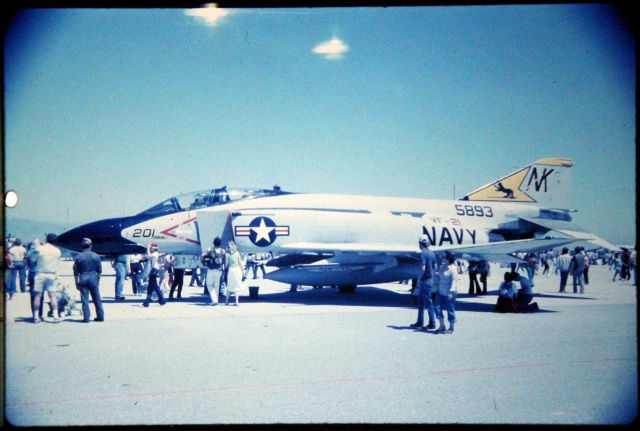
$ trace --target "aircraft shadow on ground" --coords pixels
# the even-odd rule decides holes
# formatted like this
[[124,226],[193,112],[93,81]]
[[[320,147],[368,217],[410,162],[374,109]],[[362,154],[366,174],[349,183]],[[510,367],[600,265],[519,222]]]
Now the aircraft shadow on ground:
[[[258,299],[251,299],[247,293],[240,294],[240,303],[250,303],[255,302],[285,304],[312,305],[361,306],[416,308],[416,298],[408,293],[398,292],[372,286],[359,286],[355,293],[340,293],[337,288],[324,287],[320,289],[306,288],[300,289],[295,292],[285,291],[270,293],[259,293]],[[490,303],[472,301],[476,296],[467,293],[459,293],[455,309],[459,311],[484,312],[493,312],[497,298],[497,290],[491,290],[485,295],[477,296],[479,298],[492,297],[496,299]],[[191,291],[181,298],[170,299],[165,295],[167,302],[189,303],[198,306],[211,306],[209,295]],[[594,298],[577,295],[546,294],[536,293],[534,297],[534,302],[539,298],[594,300]],[[128,298],[122,303],[138,306],[144,302],[146,294],[138,297]],[[102,298],[102,303],[121,303],[114,298]],[[538,312],[556,312],[551,310],[544,310],[544,304],[538,304],[542,307]],[[224,295],[219,295],[219,303],[224,303],[225,299]],[[235,302],[233,295],[228,302]]]
[[572,293],[563,295],[559,294],[547,294],[535,293],[534,298],[543,298],[564,299],[568,299],[591,300],[596,300],[596,298],[590,297],[585,296],[581,294],[574,294]]
[[370,286],[359,286],[354,293],[340,293],[337,288],[324,287],[319,289],[307,288],[293,292],[286,291],[284,292],[260,294],[258,299],[240,298],[248,302],[253,301],[257,301],[265,303],[276,303],[310,305],[362,306],[393,307],[415,307],[413,299],[410,295]]
[[[393,307],[398,308],[416,308],[415,297],[406,293],[401,293],[371,286],[359,286],[355,293],[339,293],[336,288],[306,289],[293,292],[260,293],[257,299],[252,299],[246,294],[240,296],[240,303],[250,303],[255,302],[281,304],[312,305],[357,306]],[[492,312],[495,306],[495,302],[488,303],[480,302],[458,301],[455,309],[459,311],[484,312]],[[201,306],[211,306],[209,297],[205,295],[195,295],[183,298],[179,302],[186,302]],[[461,294],[457,298],[462,299],[473,298],[475,295]],[[497,297],[497,293],[493,291],[481,297],[491,296]],[[224,294],[219,297],[220,303],[224,303]],[[231,297],[229,302],[235,302],[235,298]],[[538,312],[551,311],[542,309]]]
[[[356,293],[339,293],[337,288],[328,288],[317,289],[307,288],[292,292],[287,291],[271,293],[260,293],[257,299],[250,298],[248,294],[240,294],[240,303],[264,303],[310,305],[366,306],[405,307],[416,307],[410,295],[397,293],[384,289],[367,286],[357,288]],[[193,303],[194,305],[211,306],[209,295],[194,295],[179,301]],[[225,303],[225,295],[220,295],[219,299],[220,303]],[[230,296],[229,303],[235,302],[235,296]]]

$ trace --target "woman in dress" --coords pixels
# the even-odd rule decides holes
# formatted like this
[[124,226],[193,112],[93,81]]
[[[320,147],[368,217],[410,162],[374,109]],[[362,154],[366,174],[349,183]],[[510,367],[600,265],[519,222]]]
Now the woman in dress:
[[226,257],[227,263],[227,282],[225,300],[225,305],[228,305],[228,302],[230,294],[235,294],[235,305],[238,305],[239,296],[243,281],[243,274],[244,272],[241,257],[234,242],[230,241],[227,247],[227,253]]

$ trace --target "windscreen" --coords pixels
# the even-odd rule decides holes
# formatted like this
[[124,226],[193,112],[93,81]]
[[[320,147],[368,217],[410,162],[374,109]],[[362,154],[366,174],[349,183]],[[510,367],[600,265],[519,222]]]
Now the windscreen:
[[272,196],[290,193],[275,189],[228,188],[225,186],[220,188],[210,189],[187,193],[176,196],[166,200],[144,211],[139,214],[157,215],[186,210],[193,210],[201,208],[225,204],[237,201],[267,196]]

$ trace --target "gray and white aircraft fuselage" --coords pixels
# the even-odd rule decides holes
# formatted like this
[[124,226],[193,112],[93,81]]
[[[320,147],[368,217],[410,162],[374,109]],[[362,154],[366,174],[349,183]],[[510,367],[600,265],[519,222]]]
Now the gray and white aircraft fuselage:
[[569,170],[573,163],[566,159],[543,159],[478,189],[459,200],[448,200],[283,192],[274,190],[220,188],[171,198],[135,216],[89,223],[60,235],[58,244],[77,251],[82,237],[92,237],[95,252],[107,254],[141,253],[151,243],[158,243],[161,252],[197,258],[211,246],[214,237],[220,237],[225,245],[233,239],[242,253],[271,253],[277,256],[267,264],[279,268],[267,274],[267,278],[292,284],[351,286],[414,278],[418,272],[418,235],[426,235],[435,254],[448,252],[458,257],[499,262],[512,262],[515,253],[547,250],[580,241],[589,241],[598,246],[611,247],[609,243],[573,225],[568,209],[560,209],[566,198]]

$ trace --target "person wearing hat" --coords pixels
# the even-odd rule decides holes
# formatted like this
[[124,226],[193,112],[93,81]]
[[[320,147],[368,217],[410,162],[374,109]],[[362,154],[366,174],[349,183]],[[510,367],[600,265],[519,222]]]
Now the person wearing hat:
[[[36,274],[33,287],[34,295],[32,306],[32,315],[34,324],[40,322],[39,312],[43,293],[48,291],[51,304],[54,310],[58,309],[56,296],[53,287],[57,274],[57,268],[60,260],[61,254],[60,250],[52,244],[58,237],[51,233],[46,235],[46,242],[39,249],[36,265]],[[61,320],[54,315],[53,321],[57,323]]]
[[73,269],[76,288],[80,291],[83,315],[83,321],[88,324],[91,316],[89,302],[89,294],[96,310],[96,317],[94,321],[104,322],[104,313],[99,288],[99,284],[102,268],[100,256],[91,250],[92,242],[90,238],[82,238],[81,245],[84,250],[74,258],[74,262]]
[[426,234],[419,237],[420,257],[420,273],[417,280],[418,317],[416,322],[409,326],[422,329],[424,322],[424,308],[427,307],[429,323],[423,329],[435,329],[435,313],[431,293],[434,273],[435,255],[429,248],[429,239]]
[[160,274],[159,260],[158,245],[155,243],[151,243],[147,250],[147,259],[145,271],[144,270],[145,279],[148,279],[147,288],[147,296],[142,305],[147,308],[152,300],[152,293],[156,291],[160,305],[163,306],[167,303],[158,283],[158,278]]

